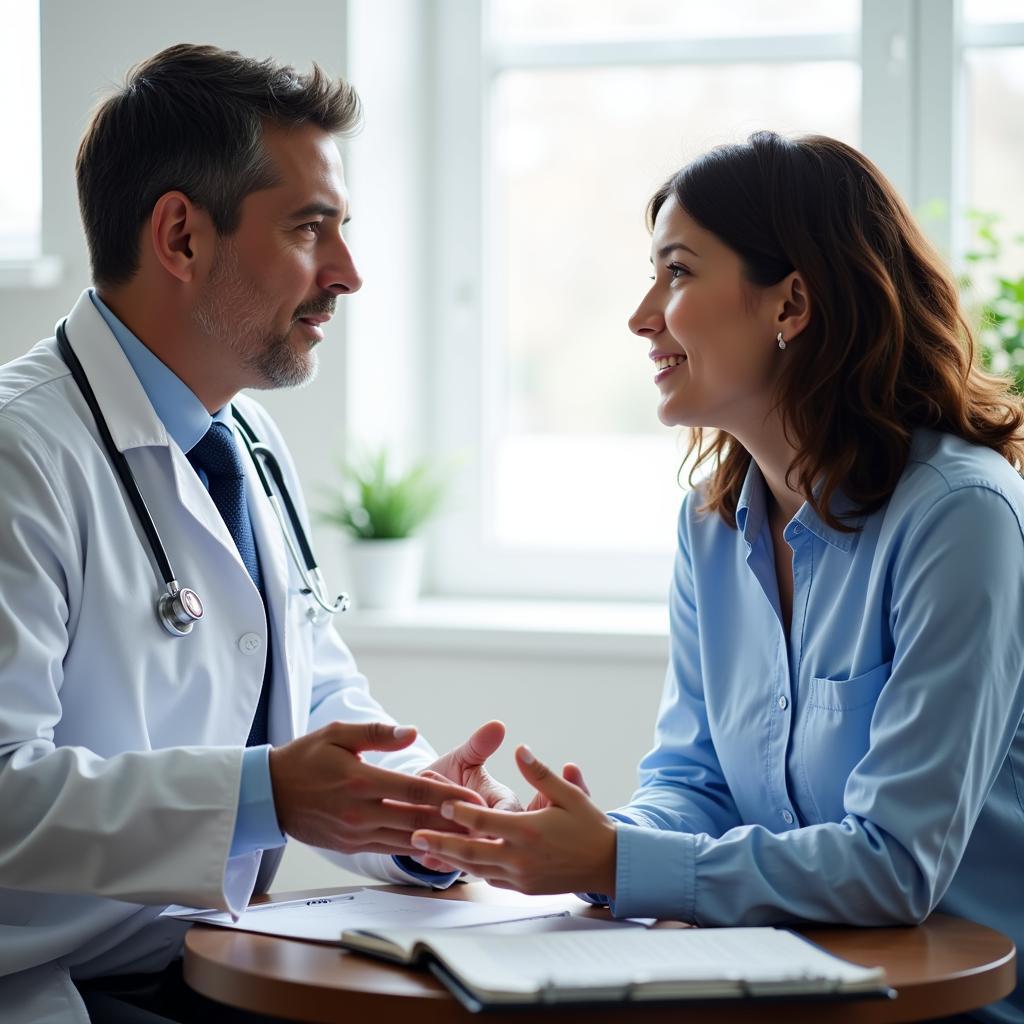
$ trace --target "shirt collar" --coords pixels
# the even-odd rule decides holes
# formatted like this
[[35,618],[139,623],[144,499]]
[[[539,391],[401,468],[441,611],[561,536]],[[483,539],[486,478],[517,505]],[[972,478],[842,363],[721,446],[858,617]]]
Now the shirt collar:
[[224,407],[212,416],[190,388],[120,321],[94,290],[90,288],[89,296],[130,363],[156,413],[169,435],[179,446],[187,454],[207,432],[215,420],[231,426],[230,405]]
[[[748,545],[753,545],[765,522],[767,506],[765,481],[756,461],[751,458],[738,501],[736,515],[737,526]],[[825,523],[809,502],[804,502],[784,531],[784,535],[789,541],[796,522],[823,541],[840,550],[849,552],[855,544],[858,534],[838,530]],[[864,525],[864,515],[851,515],[857,507],[841,489],[834,494],[830,506],[831,512],[857,531]]]

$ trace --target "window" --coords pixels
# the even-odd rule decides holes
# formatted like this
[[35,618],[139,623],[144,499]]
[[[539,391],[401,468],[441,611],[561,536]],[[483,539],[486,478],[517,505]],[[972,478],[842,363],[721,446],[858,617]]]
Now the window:
[[[439,220],[458,242],[442,267],[441,335],[446,341],[442,446],[472,451],[469,486],[442,535],[434,582],[447,591],[662,599],[667,585],[682,489],[676,479],[687,441],[683,431],[660,426],[646,345],[627,331],[626,320],[650,283],[644,203],[657,186],[686,160],[717,142],[741,139],[755,129],[826,132],[858,145],[860,117],[859,4],[854,0],[714,5],[657,0],[629,4],[490,0],[479,20],[465,3],[445,7],[442,100],[447,124],[480,125],[479,137],[443,141],[439,180],[449,193]],[[466,217],[466,207],[478,200],[481,217]]]
[[997,213],[1006,242],[997,267],[1019,276],[1023,258],[1012,237],[1024,233],[1024,206],[1018,198],[1024,134],[1024,8],[1018,0],[738,0],[723,5],[686,0],[480,0],[438,0],[433,6],[430,88],[417,95],[433,160],[422,183],[430,267],[409,286],[422,287],[431,356],[415,380],[427,396],[425,446],[465,456],[461,492],[434,537],[430,584],[437,593],[664,600],[682,489],[677,479],[688,437],[658,424],[645,344],[629,333],[626,321],[649,284],[644,203],[657,186],[689,158],[718,142],[741,140],[756,128],[829,133],[860,147],[888,175],[940,249],[958,262],[970,243],[965,210]]
[[997,217],[994,229],[1002,244],[993,271],[1021,274],[1024,260],[1024,205],[1021,201],[1021,171],[1024,161],[1024,4],[1003,0],[965,0],[963,64],[964,77],[965,149],[960,201],[969,209]]
[[41,207],[41,186],[40,60],[38,0],[16,0],[3,6],[3,29],[0,33],[0,91],[5,97],[5,157],[0,163],[0,262],[32,260],[40,255]]

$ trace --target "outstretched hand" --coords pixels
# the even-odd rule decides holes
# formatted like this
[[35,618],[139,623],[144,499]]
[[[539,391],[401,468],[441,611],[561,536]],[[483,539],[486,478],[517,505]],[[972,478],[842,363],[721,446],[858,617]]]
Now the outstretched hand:
[[441,808],[442,816],[469,831],[470,835],[458,835],[430,828],[416,830],[412,837],[413,846],[437,859],[487,880],[490,884],[530,894],[594,891],[614,896],[616,840],[615,826],[587,796],[578,767],[566,766],[573,781],[562,778],[536,759],[527,747],[521,745],[516,752],[517,767],[538,793],[527,812],[514,813],[458,801],[445,802]]
[[308,844],[346,853],[367,852],[416,855],[411,845],[411,832],[421,827],[450,828],[450,822],[440,816],[438,806],[447,799],[480,800],[475,792],[445,779],[422,778],[366,764],[359,754],[367,750],[399,751],[415,741],[416,729],[377,722],[354,724],[335,722],[270,751],[269,762],[274,802],[281,830]]
[[[449,751],[418,774],[430,780],[460,785],[477,793],[487,807],[510,812],[522,811],[521,803],[513,791],[490,775],[485,763],[501,745],[505,737],[505,725],[500,721],[492,720],[477,728],[465,742]],[[417,854],[416,859],[425,867],[431,870],[448,872],[459,869],[439,858]]]

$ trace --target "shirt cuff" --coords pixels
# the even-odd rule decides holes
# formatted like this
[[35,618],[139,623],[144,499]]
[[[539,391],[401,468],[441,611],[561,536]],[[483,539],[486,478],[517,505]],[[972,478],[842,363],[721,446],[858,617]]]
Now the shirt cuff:
[[269,744],[246,748],[243,754],[238,809],[230,852],[233,857],[259,850],[270,849],[284,845],[287,839],[280,829],[273,800],[269,761]]
[[651,829],[619,823],[617,827],[616,860],[616,895],[610,904],[613,915],[618,918],[659,918],[693,923],[695,919],[695,837],[691,834]]
[[448,872],[440,872],[429,869],[420,864],[407,855],[397,855],[393,857],[394,863],[404,872],[424,884],[441,889],[447,888],[457,880],[461,873],[460,871]]
[[[576,893],[577,897],[592,905],[599,906],[608,906],[610,902],[609,898],[606,894],[594,892],[588,892],[584,893]],[[632,825],[637,824],[633,819],[620,811],[610,811],[606,816],[614,821]]]

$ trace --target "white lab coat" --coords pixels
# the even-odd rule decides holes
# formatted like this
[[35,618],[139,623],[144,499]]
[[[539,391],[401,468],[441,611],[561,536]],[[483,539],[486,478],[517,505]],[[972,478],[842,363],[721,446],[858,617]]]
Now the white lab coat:
[[[242,753],[262,685],[269,624],[259,595],[213,502],[178,446],[170,439],[121,349],[85,292],[69,316],[66,330],[105,415],[113,438],[132,468],[181,584],[198,591],[206,612],[189,637],[171,637],[155,617],[155,600],[162,591],[140,523],[127,503],[84,400],[50,338],[0,370],[0,1019],[11,1024],[88,1020],[70,977],[161,970],[179,951],[183,926],[157,917],[171,903],[241,910],[256,887],[270,883],[281,851],[228,858],[237,809]],[[278,524],[246,457],[249,504],[269,609],[273,670],[268,737],[277,746],[333,720],[393,720],[381,710],[332,625],[313,624]],[[274,423],[258,404],[243,396],[238,406],[277,455],[301,514],[306,515],[292,461]],[[386,856],[362,855],[340,859],[350,869],[394,881],[411,881]],[[390,768],[414,772],[435,757],[425,741],[403,751],[370,756]]]

